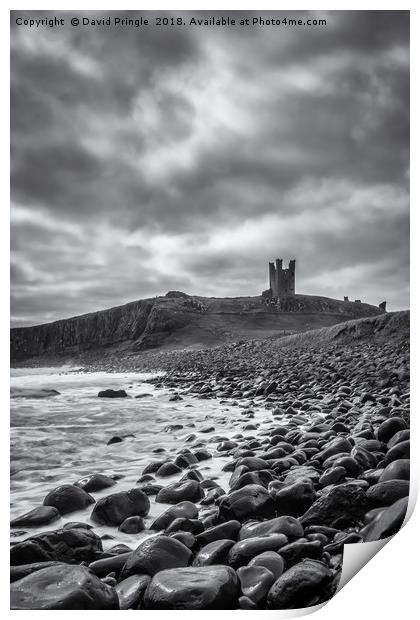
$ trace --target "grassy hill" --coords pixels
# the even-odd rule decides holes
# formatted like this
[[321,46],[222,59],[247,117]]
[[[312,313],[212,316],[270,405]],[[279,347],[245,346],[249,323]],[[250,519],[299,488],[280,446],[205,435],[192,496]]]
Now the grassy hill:
[[378,307],[366,304],[340,301],[324,297],[297,295],[293,298],[291,312],[282,312],[261,303],[261,297],[207,298],[172,292],[165,296],[136,301],[113,308],[37,326],[11,329],[11,358],[13,363],[39,357],[67,357],[90,351],[102,350],[136,352],[157,348],[164,350],[195,349],[216,346],[221,343],[281,336],[334,325],[344,321],[382,314]]

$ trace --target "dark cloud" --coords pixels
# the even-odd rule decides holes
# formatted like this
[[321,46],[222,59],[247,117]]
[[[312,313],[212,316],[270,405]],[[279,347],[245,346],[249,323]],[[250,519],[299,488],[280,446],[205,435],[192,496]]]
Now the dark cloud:
[[[69,26],[69,18],[81,12],[13,11],[12,15],[11,60],[12,317],[16,324],[35,323],[105,307],[176,288],[198,294],[229,295],[258,293],[265,285],[267,259],[297,257],[299,291],[341,297],[344,293],[376,303],[386,297],[394,309],[408,306],[409,11],[261,12],[262,17],[327,19],[326,27],[265,26],[250,28],[173,27],[121,28]],[[15,17],[50,17],[54,14],[67,18],[65,28],[18,28]],[[85,12],[91,17],[140,17],[140,12]],[[161,16],[202,17],[216,13],[161,12]],[[261,13],[235,12],[236,19]],[[151,20],[156,13],[143,12]]]

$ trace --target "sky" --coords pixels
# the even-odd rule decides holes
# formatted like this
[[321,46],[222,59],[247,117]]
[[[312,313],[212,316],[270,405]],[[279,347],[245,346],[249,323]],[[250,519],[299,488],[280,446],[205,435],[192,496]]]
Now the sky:
[[[11,21],[11,313],[12,326],[33,325],[160,295],[172,289],[203,296],[259,295],[267,287],[268,260],[296,258],[296,292],[342,299],[344,295],[374,304],[387,300],[390,311],[409,307],[409,12],[388,11],[278,12],[229,12],[230,17],[325,19],[327,26],[191,26],[190,18],[229,15],[216,12],[85,12],[13,11]],[[138,17],[149,18],[149,27],[72,26],[69,18]],[[16,25],[16,18],[40,18],[64,17],[64,27],[30,27]],[[154,26],[154,17],[166,15],[185,18],[187,26]]]

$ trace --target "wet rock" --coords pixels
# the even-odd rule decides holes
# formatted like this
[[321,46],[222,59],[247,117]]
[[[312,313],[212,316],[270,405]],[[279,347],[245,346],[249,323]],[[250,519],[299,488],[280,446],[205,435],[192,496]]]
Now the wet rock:
[[[167,462],[165,463],[164,463],[158,468],[157,473],[158,476],[165,477],[173,475],[181,472],[182,470],[179,466],[172,462]],[[147,473],[145,469],[143,473]]]
[[198,461],[202,461],[207,460],[212,458],[212,454],[207,450],[205,449],[202,449],[195,451],[194,454]]
[[352,525],[357,522],[368,509],[368,500],[366,494],[362,489],[354,485],[347,484],[334,487],[318,498],[300,519],[302,526],[306,526],[315,524],[341,528]]
[[143,492],[147,495],[150,496],[157,495],[162,488],[163,490],[163,485],[153,484],[145,484],[140,487],[142,491]]
[[170,533],[169,535],[179,541],[183,544],[190,549],[191,549],[195,546],[196,540],[195,536],[190,532],[184,531],[179,531],[174,533]]
[[269,482],[273,480],[273,474],[267,470],[260,470],[258,471],[246,472],[239,476],[231,486],[231,491],[239,489],[247,485],[251,484],[255,484],[266,487],[268,486]]
[[176,504],[183,501],[199,502],[204,496],[204,492],[198,482],[194,480],[186,480],[185,482],[179,481],[160,490],[156,497],[156,502],[161,503]]
[[114,589],[105,584],[85,567],[61,564],[56,566],[42,569],[12,584],[11,589],[11,609],[48,610],[82,609],[109,610],[119,608],[117,595]]
[[339,437],[330,441],[324,448],[319,455],[319,459],[322,463],[328,458],[333,455],[341,453],[350,453],[353,447],[352,443],[346,438]]
[[163,432],[175,432],[182,429],[184,425],[180,424],[169,424],[171,425],[167,425],[163,430]]
[[286,486],[289,485],[308,479],[315,483],[319,480],[320,474],[318,470],[311,466],[307,465],[302,465],[291,468],[285,475],[284,479],[284,483]]
[[251,559],[248,566],[262,566],[268,569],[273,575],[275,579],[278,579],[284,571],[284,562],[282,557],[277,552],[273,551],[266,551],[260,554]]
[[390,463],[383,471],[379,478],[378,482],[382,482],[390,480],[410,480],[410,459],[397,459]]
[[118,529],[122,532],[132,534],[138,533],[146,528],[142,517],[138,516],[132,516],[125,519],[121,524]]
[[267,605],[268,609],[296,609],[316,604],[322,598],[324,589],[330,585],[333,579],[333,572],[324,564],[316,560],[309,559],[301,562],[295,565],[288,570],[276,581],[268,592],[267,601]]
[[240,609],[249,610],[254,609],[258,609],[258,604],[253,601],[249,598],[245,596],[241,596],[238,600],[238,608]]
[[323,546],[320,541],[314,540],[316,541],[296,541],[285,546],[280,549],[279,552],[284,561],[286,569],[287,569],[306,558],[321,559],[323,552]]
[[381,482],[369,488],[366,494],[371,507],[376,507],[389,506],[398,500],[409,495],[409,488],[410,484],[408,480],[391,480],[393,479]]
[[122,524],[125,519],[132,516],[147,516],[150,509],[150,501],[147,495],[139,489],[135,488],[127,491],[112,494],[100,499],[96,504],[92,512],[91,517],[92,521],[104,525],[111,525],[118,526]]
[[335,466],[326,470],[319,480],[320,485],[324,487],[332,484],[336,484],[344,482],[347,475],[347,470],[343,467],[339,467]]
[[197,535],[197,542],[201,545],[205,545],[210,543],[221,539],[225,539],[236,540],[238,536],[238,533],[241,528],[240,522],[235,520],[231,520],[207,529],[201,533]]
[[206,567],[181,568],[162,571],[153,578],[146,591],[145,598],[145,609],[193,609],[197,610],[216,609],[230,609],[235,607],[239,593],[239,583],[236,573],[231,568],[224,566],[204,566]]
[[228,564],[234,568],[237,568],[246,564],[257,555],[265,551],[276,551],[287,544],[288,540],[283,534],[271,534],[267,536],[247,538],[236,543],[235,544],[230,551],[228,557]]
[[341,467],[346,470],[347,476],[352,477],[358,477],[361,472],[361,468],[357,461],[353,457],[349,456],[338,457],[334,462],[334,467]]
[[382,442],[386,443],[399,431],[407,429],[407,425],[403,419],[399,417],[391,417],[381,423],[377,430],[376,435],[378,440]]
[[272,572],[263,566],[255,565],[240,567],[237,572],[241,585],[242,594],[257,603],[264,599],[267,593],[275,580],[275,578]]
[[98,396],[98,397],[103,398],[121,398],[128,397],[128,396],[125,390],[121,389],[122,390],[107,389],[105,390],[99,391]]
[[100,577],[103,577],[107,575],[111,572],[119,573],[122,569],[124,567],[125,563],[132,552],[131,550],[121,553],[117,553],[114,555],[97,560],[89,564],[89,568],[95,574]]
[[123,441],[123,438],[119,436],[113,436],[108,440],[107,445],[111,445],[117,443],[119,443]]
[[226,440],[217,445],[217,448],[216,448],[218,452],[224,452],[232,450],[238,446],[239,445],[235,442],[230,440]]
[[377,463],[376,457],[367,450],[361,446],[354,446],[351,451],[350,456],[354,458],[359,465],[362,470],[370,469],[375,467]]
[[62,562],[52,561],[46,562],[40,562],[15,566],[10,566],[10,581],[11,583],[29,575],[37,571],[42,569],[60,565],[62,564]]
[[198,552],[193,561],[192,566],[204,566],[222,564],[227,563],[228,554],[232,546],[235,544],[233,540],[225,539],[221,539],[212,542],[206,545]]
[[389,449],[396,445],[397,444],[410,439],[410,431],[408,430],[402,430],[393,435],[393,436],[389,441],[387,445],[388,449]]
[[182,517],[181,518],[195,519],[198,515],[198,509],[191,501],[184,501],[171,507],[154,520],[150,526],[151,531],[152,530],[158,531],[166,529],[175,519]]
[[151,579],[150,575],[131,575],[131,576],[118,583],[115,587],[119,602],[119,608],[122,610],[133,609],[137,608],[149,583],[150,583]]
[[10,523],[11,527],[16,527],[20,526],[29,527],[44,525],[54,522],[60,518],[60,514],[57,508],[50,506],[39,506],[23,515],[14,519]]
[[252,537],[259,537],[271,534],[278,533],[284,534],[289,540],[292,539],[302,537],[304,533],[303,528],[298,519],[288,516],[282,516],[261,522],[257,521],[249,522],[243,525],[239,533],[239,540],[241,540]]
[[311,480],[306,479],[296,481],[292,484],[287,485],[277,482],[272,483],[269,487],[270,495],[273,499],[277,515],[290,515],[295,517],[303,514],[312,504],[316,498],[316,494]]
[[186,452],[179,454],[174,461],[177,466],[183,469],[188,468],[190,465],[194,465],[198,463],[198,460],[194,454],[190,452]]
[[384,458],[384,465],[387,465],[392,462],[396,460],[405,459],[410,459],[410,441],[404,441],[399,443],[398,443],[388,450]]
[[94,498],[83,490],[73,485],[62,485],[47,494],[43,502],[43,506],[54,506],[62,516],[63,515],[79,510],[83,509],[95,502]]
[[75,521],[77,522],[68,522],[63,525],[62,529],[64,530],[69,529],[73,529],[78,528],[90,530],[94,527],[90,524],[83,522]]
[[123,579],[133,574],[148,574],[152,576],[161,571],[168,568],[177,568],[187,566],[192,555],[190,549],[177,540],[171,537],[159,535],[155,537],[144,540],[129,556],[123,568],[121,575]]
[[73,563],[84,561],[92,561],[98,552],[102,551],[102,544],[100,539],[93,531],[79,528],[72,529],[64,529],[46,532],[28,538],[18,543],[11,548],[10,557],[10,565],[18,565],[49,561],[55,561]]
[[220,514],[227,520],[232,519],[242,521],[248,518],[257,517],[272,517],[274,512],[274,507],[272,499],[266,489],[259,485],[246,485],[246,486],[218,499]]
[[156,473],[159,469],[166,461],[155,461],[150,463],[143,469],[142,474],[143,475]]
[[381,511],[377,515],[360,533],[362,535],[364,542],[369,542],[386,538],[393,535],[399,531],[403,524],[408,505],[408,497],[406,497],[396,501],[395,503]]
[[203,532],[204,527],[201,521],[197,519],[189,519],[182,517],[177,517],[168,527],[165,531],[165,534],[175,533],[175,532],[180,531],[191,532],[189,533],[198,534]]
[[117,483],[112,477],[101,474],[92,474],[81,479],[75,483],[75,486],[81,488],[88,493],[100,491],[101,490],[115,485]]

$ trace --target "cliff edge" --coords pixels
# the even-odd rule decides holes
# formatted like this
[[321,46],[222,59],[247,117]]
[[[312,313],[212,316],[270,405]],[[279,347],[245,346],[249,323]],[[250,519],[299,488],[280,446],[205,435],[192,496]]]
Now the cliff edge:
[[214,346],[226,342],[292,334],[322,327],[327,327],[345,321],[382,314],[383,310],[378,307],[362,303],[340,301],[324,297],[297,295],[292,298],[286,310],[278,310],[262,303],[261,297],[213,298],[190,296],[178,291],[171,291],[165,296],[135,301],[121,306],[36,326],[13,328],[11,332],[11,361],[18,362],[38,357],[59,356],[67,357],[87,351],[106,349],[134,351],[156,348],[168,350]]

